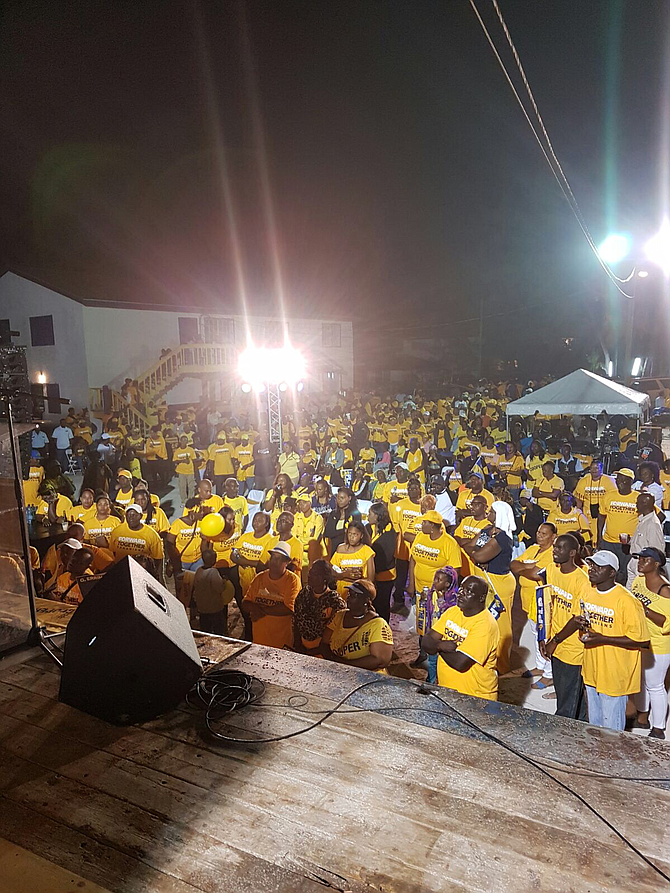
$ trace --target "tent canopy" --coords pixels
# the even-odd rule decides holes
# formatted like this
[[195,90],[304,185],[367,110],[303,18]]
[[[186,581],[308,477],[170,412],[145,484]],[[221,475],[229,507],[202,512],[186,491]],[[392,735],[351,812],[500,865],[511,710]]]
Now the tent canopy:
[[562,378],[509,404],[506,409],[507,416],[529,416],[537,412],[543,415],[597,415],[605,411],[610,415],[616,414],[642,416],[649,409],[649,395],[631,389],[583,369],[579,369]]

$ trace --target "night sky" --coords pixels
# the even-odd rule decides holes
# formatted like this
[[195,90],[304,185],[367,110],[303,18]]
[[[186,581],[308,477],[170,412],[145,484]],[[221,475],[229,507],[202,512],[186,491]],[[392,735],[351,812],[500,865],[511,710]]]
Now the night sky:
[[[607,308],[607,285],[528,128],[467,0],[279,2],[9,2],[2,10],[0,66],[0,235],[3,264],[85,297],[156,302],[241,309],[224,185],[227,172],[250,310],[274,313],[279,307],[263,172],[271,192],[282,280],[289,313],[354,317],[358,326],[439,331],[476,314],[485,300],[487,350],[518,351],[556,327],[567,337],[595,333]],[[661,211],[659,146],[665,47],[670,21],[665,0],[499,0],[546,124],[596,241],[610,228],[627,229],[642,243],[659,226]],[[504,43],[489,0],[476,0],[499,45]]]

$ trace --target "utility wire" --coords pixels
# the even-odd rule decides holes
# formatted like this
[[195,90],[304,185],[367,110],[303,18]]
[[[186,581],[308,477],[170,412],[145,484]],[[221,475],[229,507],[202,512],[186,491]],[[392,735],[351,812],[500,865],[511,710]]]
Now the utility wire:
[[469,0],[471,6],[512,91],[530,127],[552,173],[574,215],[598,262],[610,280],[624,297],[632,300],[634,296],[628,293],[621,287],[620,282],[628,282],[634,274],[635,270],[625,279],[619,279],[599,255],[597,248],[580,211],[568,182],[559,165],[562,174],[565,179],[565,185],[559,176],[545,147],[525,107],[501,57],[476,5],[474,0]]

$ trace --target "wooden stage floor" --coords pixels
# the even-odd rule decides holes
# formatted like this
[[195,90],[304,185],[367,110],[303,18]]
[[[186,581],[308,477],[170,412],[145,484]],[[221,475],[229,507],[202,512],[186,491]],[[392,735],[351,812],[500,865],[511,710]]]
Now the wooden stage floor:
[[[58,703],[58,668],[44,655],[35,651],[24,661],[0,666],[0,891],[6,893],[62,893],[66,891],[125,893],[271,893],[323,893],[324,889],[362,893],[427,893],[433,891],[644,893],[665,889],[668,885],[574,798],[532,767],[456,721],[440,703],[419,693],[412,682],[384,677],[355,696],[347,707],[402,708],[385,714],[358,711],[334,715],[314,730],[284,742],[264,745],[218,745],[202,735],[202,717],[182,709],[142,726],[118,728]],[[606,731],[508,706],[478,701],[441,690],[451,703],[494,734],[538,758],[608,774],[670,778],[670,757],[663,743]],[[330,706],[372,674],[254,646],[226,662],[266,681],[265,702],[283,706],[244,710],[227,727],[234,734],[281,734],[309,724],[317,716],[287,705],[290,695],[303,694],[311,711]],[[556,777],[573,786],[665,871],[670,872],[670,784],[603,779],[551,770]],[[208,654],[234,653],[237,648],[207,637]]]

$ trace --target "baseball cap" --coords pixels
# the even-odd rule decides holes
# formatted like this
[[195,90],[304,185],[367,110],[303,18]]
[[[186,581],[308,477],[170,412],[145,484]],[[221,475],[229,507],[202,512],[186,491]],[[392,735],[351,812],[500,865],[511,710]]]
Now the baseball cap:
[[131,478],[132,480],[132,475],[130,471],[125,469],[120,469],[117,474],[118,477],[124,477]]
[[443,519],[439,512],[433,509],[434,510],[430,510],[423,514],[421,520],[426,520],[433,523],[442,525]]
[[110,435],[106,432],[101,435],[101,439],[104,440],[108,440],[110,439]]
[[631,554],[631,557],[637,559],[645,557],[649,557],[658,562],[661,567],[665,566],[666,562],[666,557],[660,550],[653,547],[645,547],[640,552]]
[[135,504],[131,504],[126,507],[126,513],[131,510],[135,511],[141,515],[143,514],[143,510],[142,509],[138,504],[134,503]]
[[335,437],[331,437],[330,442],[332,444],[338,444],[338,439]]
[[76,551],[83,548],[82,543],[78,539],[72,538],[67,538],[62,544],[67,546],[71,549]]
[[396,463],[395,468],[402,468],[406,470],[409,470],[407,463],[403,462],[400,462]]
[[615,475],[621,475],[627,477],[631,479],[635,479],[635,472],[629,468],[625,467],[618,469],[615,473]]
[[532,491],[529,489],[525,489],[525,488],[520,491],[519,498],[523,498],[532,499]]
[[269,550],[270,554],[272,553],[276,553],[280,554],[288,560],[292,559],[291,558],[291,553],[289,544],[285,542],[279,542]]
[[607,550],[601,550],[596,552],[591,556],[587,557],[586,561],[601,567],[609,566],[618,571],[620,567],[619,557]]

